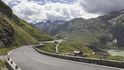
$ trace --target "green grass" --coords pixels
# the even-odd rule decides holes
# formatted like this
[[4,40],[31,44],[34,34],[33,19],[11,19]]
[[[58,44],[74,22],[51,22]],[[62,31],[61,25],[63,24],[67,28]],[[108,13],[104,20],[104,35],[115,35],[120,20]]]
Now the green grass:
[[41,47],[38,49],[48,52],[53,53],[57,52],[55,50],[55,46],[57,46],[53,43],[52,43],[45,44],[45,47]]
[[5,62],[1,61],[0,62],[0,70],[1,70],[1,69],[6,67]]
[[33,27],[29,24],[26,22],[22,20],[20,22],[21,27],[20,25],[20,27],[26,31],[28,33],[39,41],[52,40],[50,37],[51,36],[49,36],[45,33],[40,31],[37,29]]
[[83,53],[88,55],[92,53],[93,51],[89,48],[80,43],[76,42],[64,42],[60,45],[59,46],[59,51],[63,53],[69,53],[70,52],[71,53],[76,50],[82,51]]
[[118,56],[108,56],[107,59],[112,60],[123,61],[124,61],[124,57]]
[[[77,43],[73,42],[64,42],[60,45],[59,45],[58,49],[59,47],[59,53],[71,53],[72,54],[74,50],[80,50],[81,51],[89,57],[92,58],[99,58],[97,59],[103,58],[103,56],[99,54],[94,54],[96,55],[92,54],[93,52],[93,50],[89,48],[88,47],[83,45],[84,44],[79,43],[75,42]],[[56,44],[54,43],[49,43],[44,45],[46,46],[44,47],[40,47],[39,49],[44,51],[52,53],[56,53],[56,49],[55,48]],[[110,60],[124,61],[124,57],[116,56],[112,56],[108,55],[108,57],[107,55],[105,59]]]
[[16,37],[16,44],[22,45],[23,44],[37,43],[38,41],[29,34],[24,30],[16,24],[14,23],[15,24],[11,24],[14,29],[16,34],[15,33]]
[[[78,42],[64,42],[60,45],[59,45],[58,49],[59,47],[59,53],[73,53],[74,50],[80,50],[81,51],[89,57],[92,58],[98,58],[98,59],[103,57],[103,56],[99,54],[94,54],[96,55],[92,54],[93,52],[94,51],[86,46],[83,46],[85,45]],[[56,50],[55,48],[56,44],[54,43],[49,43],[44,45],[46,46],[44,47],[40,47],[39,49],[44,51],[52,53],[56,53],[55,49]],[[114,56],[110,56],[109,54],[106,58],[106,59],[111,60],[116,60],[123,61],[124,59],[124,57]]]
[[[64,42],[58,46],[59,52],[60,53],[68,53],[73,54],[73,51],[78,50],[78,51],[82,51],[83,53],[84,54],[88,56],[89,57],[99,58],[101,56],[97,54],[95,55],[93,54],[93,50],[89,48],[83,44],[76,42],[77,43],[73,42]],[[40,47],[39,49],[44,51],[52,53],[56,53],[56,46],[55,48],[56,44],[54,43],[49,43],[44,45],[46,46],[44,47]]]
[[12,50],[18,47],[14,47],[8,48],[0,47],[0,55],[5,55]]
[[16,39],[15,43],[16,47],[18,44],[18,46],[22,45],[31,44],[35,44],[39,42],[40,41],[48,40],[52,40],[52,38],[46,34],[36,29],[26,22],[20,19],[20,23],[18,23],[18,24],[14,22],[14,21],[7,18],[5,18],[6,21],[10,24],[12,24],[10,25],[14,28],[15,32],[15,38],[16,36],[15,40]]
[[90,37],[92,36],[87,33],[81,32],[68,32],[66,33],[60,34],[60,36],[64,37],[66,39],[67,37],[67,40],[79,41],[85,43],[89,43],[94,42],[94,38],[92,37]]

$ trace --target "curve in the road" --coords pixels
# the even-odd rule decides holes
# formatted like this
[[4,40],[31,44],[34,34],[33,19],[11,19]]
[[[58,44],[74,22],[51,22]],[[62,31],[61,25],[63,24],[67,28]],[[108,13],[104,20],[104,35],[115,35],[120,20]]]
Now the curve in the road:
[[36,51],[31,47],[33,46],[24,46],[22,47],[21,47],[12,51],[10,55],[10,56],[19,67],[23,70],[124,70],[124,69],[115,68],[111,67],[98,65],[85,63],[72,61],[68,60],[61,59],[48,56],[41,54]]

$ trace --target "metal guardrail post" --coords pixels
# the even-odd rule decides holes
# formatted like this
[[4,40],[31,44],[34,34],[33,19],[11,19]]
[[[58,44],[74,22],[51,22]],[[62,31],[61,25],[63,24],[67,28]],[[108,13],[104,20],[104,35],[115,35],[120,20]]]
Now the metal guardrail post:
[[9,64],[12,69],[13,70],[22,70],[19,66],[18,67],[16,63],[13,63],[15,62],[11,59],[10,54],[12,51],[10,51],[7,56],[6,60],[8,64]]
[[10,58],[7,58],[7,60],[10,60]]
[[11,61],[11,64],[13,64],[13,61]]
[[18,69],[18,66],[15,66],[15,69]]

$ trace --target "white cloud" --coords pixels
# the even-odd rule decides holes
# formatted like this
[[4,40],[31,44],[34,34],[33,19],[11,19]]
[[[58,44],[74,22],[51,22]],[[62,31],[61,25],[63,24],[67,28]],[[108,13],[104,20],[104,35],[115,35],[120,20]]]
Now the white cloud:
[[[66,3],[62,3],[58,2],[55,3],[49,2],[42,5],[37,2],[33,0],[27,1],[29,0],[8,0],[4,1],[8,4],[11,4],[13,11],[16,15],[23,19],[27,20],[29,22],[34,22],[32,23],[48,20],[54,21],[59,20],[69,20],[75,18],[81,17],[86,18],[90,18],[98,16],[98,15],[85,12],[81,6],[80,7],[79,3],[75,2],[70,4]],[[13,3],[13,7],[12,5]]]
[[[61,1],[57,0],[2,0],[11,7],[12,7],[13,10],[15,14],[21,18],[26,20],[30,22],[37,22],[41,21],[48,20],[48,19],[52,21],[59,20],[67,20],[80,17],[88,19],[89,18],[93,18],[99,16],[99,14],[103,14],[108,13],[112,11],[117,11],[123,9],[124,9],[124,0],[59,0]],[[71,2],[68,1],[73,1]]]
[[84,8],[85,11],[93,13],[104,13],[102,14],[107,13],[114,11],[116,11],[124,9],[124,0],[79,0],[80,5]]
[[41,5],[37,4],[38,3],[28,2],[22,2],[12,8],[15,14],[24,19],[30,22],[33,22],[41,20],[45,20],[46,18],[45,12],[41,11],[44,10]]

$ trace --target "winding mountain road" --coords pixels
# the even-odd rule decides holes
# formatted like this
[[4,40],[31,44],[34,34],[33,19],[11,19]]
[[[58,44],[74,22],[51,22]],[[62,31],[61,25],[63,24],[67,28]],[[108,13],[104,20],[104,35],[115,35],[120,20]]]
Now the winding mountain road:
[[17,65],[23,70],[124,70],[124,69],[121,69],[110,67],[98,65],[85,63],[72,61],[63,59],[56,58],[44,55],[39,53],[33,49],[31,45],[29,46],[23,46],[19,48],[12,51],[10,55],[10,56]]

